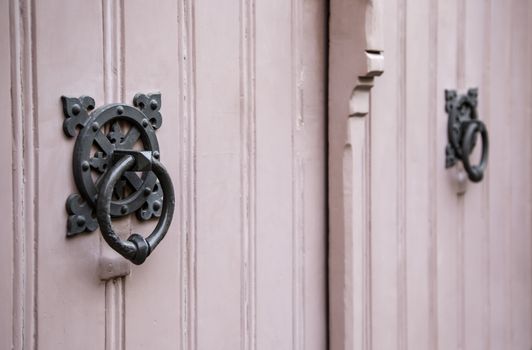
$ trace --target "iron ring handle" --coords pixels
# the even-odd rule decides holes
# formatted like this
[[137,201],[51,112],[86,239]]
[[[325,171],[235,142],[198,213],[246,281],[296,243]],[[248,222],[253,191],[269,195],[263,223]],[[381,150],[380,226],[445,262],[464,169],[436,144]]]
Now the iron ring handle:
[[163,165],[156,159],[152,158],[151,169],[159,180],[163,193],[163,201],[161,215],[158,224],[152,233],[146,238],[138,234],[133,234],[125,241],[120,238],[112,228],[110,207],[114,187],[116,183],[126,171],[131,170],[134,166],[136,161],[134,157],[130,155],[126,155],[116,162],[114,166],[108,170],[108,173],[101,184],[98,195],[96,210],[97,219],[104,239],[111,247],[125,258],[138,265],[142,264],[165,236],[170,226],[173,216],[175,205],[175,199],[173,186],[169,174]]
[[[480,182],[483,178],[484,172],[487,166],[489,150],[489,144],[488,133],[484,123],[478,120],[468,121],[464,127],[464,131],[461,148],[462,148],[462,162],[470,180],[474,182]],[[475,142],[475,133],[480,133],[482,141],[482,152],[480,161],[478,165],[471,165],[470,162],[469,157]]]

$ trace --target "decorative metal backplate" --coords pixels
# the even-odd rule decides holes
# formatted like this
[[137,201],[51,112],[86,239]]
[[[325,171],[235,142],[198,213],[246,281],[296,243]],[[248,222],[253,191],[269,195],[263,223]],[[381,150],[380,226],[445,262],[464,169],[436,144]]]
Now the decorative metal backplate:
[[[113,164],[113,154],[115,150],[128,151],[126,150],[150,151],[156,159],[160,158],[159,147],[155,132],[162,125],[162,117],[159,111],[161,106],[161,93],[136,94],[132,105],[115,103],[96,108],[94,99],[88,96],[74,97],[62,97],[64,114],[63,131],[69,137],[76,137],[74,148],[72,164],[74,178],[79,194],[72,194],[67,198],[66,208],[69,215],[67,225],[67,236],[71,236],[84,232],[93,232],[98,226],[94,212],[99,186],[107,171]],[[162,193],[157,178],[153,172],[145,172],[140,176],[134,171],[125,172],[115,186],[110,211],[113,217],[124,216],[134,212],[141,221],[160,216]]]
[[[445,90],[446,106],[446,110],[448,114],[448,139],[449,143],[446,147],[446,168],[452,167],[458,160],[462,161],[463,167],[470,181],[475,182],[480,182],[483,178],[487,165],[489,154],[489,141],[488,132],[486,126],[478,117],[477,109],[478,101],[478,89],[469,89],[466,95],[458,96],[455,90]],[[471,164],[470,157],[479,137],[481,140],[481,154],[479,163],[475,165]]]
[[[462,149],[463,127],[468,122],[474,120],[478,120],[477,108],[478,100],[478,88],[473,88],[468,90],[467,94],[459,96],[455,90],[445,90],[445,98],[446,102],[445,109],[448,115],[448,144],[446,147],[446,168],[454,166],[458,160],[463,159]],[[473,148],[476,142],[476,134],[474,137],[472,148]]]

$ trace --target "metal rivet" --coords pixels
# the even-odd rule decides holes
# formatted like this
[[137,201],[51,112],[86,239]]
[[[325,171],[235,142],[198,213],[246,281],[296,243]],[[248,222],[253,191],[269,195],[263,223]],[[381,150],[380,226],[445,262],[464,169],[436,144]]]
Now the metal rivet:
[[143,119],[142,122],[142,126],[146,128],[147,126],[148,128],[149,123],[147,119]]
[[154,99],[153,98],[150,102],[150,106],[152,110],[156,110],[158,106],[158,102]]
[[99,124],[96,122],[94,122],[91,127],[92,127],[93,132],[94,131],[97,131],[99,128]]
[[154,201],[153,204],[153,209],[154,211],[158,211],[161,207],[161,203],[158,201]]
[[79,114],[81,110],[81,106],[78,104],[74,104],[72,107],[72,112],[74,115],[78,115]]
[[128,208],[127,205],[123,205],[120,210],[122,214],[126,214],[128,212]]
[[116,113],[120,115],[124,113],[124,109],[123,106],[118,106],[116,111],[118,112]]
[[87,161],[83,161],[85,162],[82,162],[81,166],[83,171],[88,171],[90,167],[89,162]]
[[80,215],[78,217],[77,215],[76,222],[78,226],[82,226],[85,225],[86,222],[85,217],[84,217]]
[[157,151],[154,151],[153,153],[153,157],[157,159],[159,159],[160,155],[161,154]]
[[144,190],[144,196],[149,196],[152,192],[152,190],[148,187],[147,186]]

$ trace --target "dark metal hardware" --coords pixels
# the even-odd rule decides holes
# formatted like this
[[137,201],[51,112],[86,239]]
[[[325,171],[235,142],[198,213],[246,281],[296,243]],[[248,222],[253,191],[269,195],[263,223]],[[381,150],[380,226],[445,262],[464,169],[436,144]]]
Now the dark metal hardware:
[[[74,97],[62,97],[63,108],[65,117],[63,124],[64,133],[70,137],[77,136],[74,148],[72,164],[74,178],[79,194],[73,194],[68,197],[66,207],[69,215],[67,223],[67,236],[71,237],[84,232],[92,232],[100,226],[104,239],[119,253],[136,264],[141,264],[166,234],[172,219],[175,200],[172,183],[166,170],[159,160],[160,156],[159,147],[155,132],[162,125],[162,117],[160,113],[161,96],[158,92],[154,94],[138,94],[133,98],[134,106],[116,103],[105,105],[96,109],[94,99],[88,96]],[[146,239],[137,234],[131,235],[127,241],[122,241],[111,227],[111,218],[125,216],[135,212],[139,220],[148,220],[154,217],[160,217],[159,222],[154,232]]]
[[[115,250],[123,256],[137,265],[142,264],[163,238],[166,234],[172,220],[175,203],[173,186],[169,175],[164,167],[158,160],[153,157],[151,152],[127,152],[116,150],[114,156],[119,155],[118,160],[107,173],[100,186],[96,207],[97,213],[97,219],[103,236],[107,243]],[[153,171],[157,177],[164,193],[162,205],[162,210],[161,217],[155,229],[146,239],[142,236],[138,234],[133,234],[125,241],[118,236],[113,229],[111,223],[111,201],[114,188],[117,182],[128,171]]]
[[[461,160],[469,179],[474,182],[480,182],[483,178],[487,165],[489,150],[489,142],[488,133],[485,124],[478,119],[477,107],[478,103],[478,89],[469,89],[467,94],[458,96],[456,91],[452,90],[446,90],[445,93],[446,104],[445,108],[448,115],[448,144],[446,148],[446,168],[454,166],[458,160]],[[469,158],[477,142],[478,134],[480,134],[482,141],[482,152],[480,161],[478,165],[471,165]]]

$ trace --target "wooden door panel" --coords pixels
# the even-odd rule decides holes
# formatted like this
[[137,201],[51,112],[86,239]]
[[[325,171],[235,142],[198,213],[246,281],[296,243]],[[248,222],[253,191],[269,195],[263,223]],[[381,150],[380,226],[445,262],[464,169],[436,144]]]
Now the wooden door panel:
[[[187,1],[104,0],[100,2],[60,1],[41,3],[25,0],[6,0],[0,47],[5,48],[0,72],[2,100],[12,110],[1,141],[9,151],[1,158],[6,164],[0,185],[8,194],[0,205],[14,220],[4,220],[5,232],[12,232],[1,249],[0,292],[9,301],[1,305],[0,340],[13,349],[323,349],[326,345],[326,114],[326,2],[297,0],[266,3],[244,0],[223,3],[203,0]],[[163,162],[173,180],[176,196],[175,218],[165,239],[142,266],[112,264],[122,259],[103,241],[99,231],[65,239],[65,198],[75,190],[71,161],[74,140],[63,136],[61,95],[94,97],[98,106],[114,102],[131,103],[135,93],[161,91],[163,125],[157,132]],[[149,234],[156,222],[142,223],[131,217],[113,220],[113,226],[125,237],[132,233]],[[102,276],[115,273],[115,278],[101,280]]]
[[[528,19],[532,8],[527,2],[467,1],[350,1],[336,0],[331,2],[331,34],[329,98],[330,215],[331,345],[333,349],[458,349],[518,349],[530,347],[531,308],[530,205],[530,123],[530,44]],[[479,116],[489,129],[490,145],[489,165],[482,183],[469,183],[461,165],[445,170],[445,146],[447,142],[447,118],[444,89],[457,89],[461,93],[472,87],[479,87]],[[379,51],[372,46],[376,31],[385,39]],[[374,78],[380,71],[374,69],[383,56],[387,59],[382,77]],[[373,86],[371,97],[356,92]],[[471,157],[478,160],[480,152],[477,148]],[[361,18],[350,26],[348,19]]]
[[[26,204],[26,222],[21,232],[26,241],[23,259],[27,261],[23,275],[32,276],[33,281],[28,278],[24,290],[26,300],[24,306],[33,312],[24,315],[25,326],[24,332],[33,335],[26,338],[23,347],[88,349],[104,347],[105,308],[101,282],[97,274],[100,249],[100,238],[98,234],[82,235],[73,239],[66,239],[65,232],[66,217],[65,200],[74,189],[70,158],[74,140],[65,137],[61,128],[63,118],[59,96],[64,95],[72,96],[91,95],[99,104],[104,102],[103,85],[103,56],[101,3],[57,1],[50,3],[39,2],[33,7],[27,3],[13,2],[13,6],[21,5],[21,20],[30,24],[20,31],[21,37],[24,85],[22,89],[24,110],[23,118],[25,144],[23,157],[25,178],[24,188]],[[90,343],[85,334],[93,334]]]
[[463,246],[460,240],[463,236],[463,216],[460,212],[463,208],[463,197],[457,195],[459,185],[456,180],[457,176],[456,168],[444,171],[445,154],[441,145],[447,145],[447,122],[448,116],[443,107],[445,103],[444,90],[450,87],[458,88],[457,73],[459,62],[463,57],[457,58],[457,43],[459,35],[457,18],[459,1],[439,2],[436,8],[438,21],[435,40],[436,44],[437,60],[435,79],[436,83],[434,92],[436,100],[436,143],[433,156],[436,160],[436,205],[434,221],[436,225],[435,242],[437,249],[433,254],[432,260],[436,256],[437,275],[436,294],[437,315],[432,321],[437,323],[437,346],[444,348],[456,348],[459,337],[463,339],[462,326],[464,321],[459,312],[459,308],[464,307],[460,302],[458,290],[463,290],[459,273],[462,265],[463,256],[460,252]]
[[[510,333],[511,345],[516,348],[528,347],[532,342],[530,331],[532,320],[532,283],[531,279],[532,266],[529,262],[532,254],[532,238],[530,233],[532,229],[531,214],[532,207],[530,199],[532,174],[530,161],[532,149],[530,138],[531,122],[531,98],[532,94],[530,78],[532,71],[530,67],[531,57],[530,22],[532,11],[531,3],[518,1],[513,3],[511,10],[510,31],[511,43],[509,65],[511,79],[507,91],[508,97],[504,105],[510,105],[508,127],[510,128],[507,138],[510,145],[510,168],[506,170],[510,177],[510,234],[509,241],[510,249],[509,256],[510,264],[509,283],[510,291],[509,296],[510,300],[521,300],[521,303],[512,302],[510,313],[511,328]],[[498,115],[494,114],[492,119],[497,119]],[[492,94],[497,97],[497,89]]]
[[[197,202],[196,221],[197,225],[196,248],[197,283],[196,287],[196,331],[195,340],[199,349],[218,347],[227,349],[240,347],[241,323],[241,290],[243,286],[241,279],[242,231],[241,214],[241,168],[240,94],[239,45],[241,38],[239,18],[240,10],[237,2],[215,5],[208,1],[198,1],[195,6],[194,28],[195,36],[196,128],[196,198]],[[216,315],[223,315],[223,320]]]
[[[295,250],[293,245],[295,232],[293,207],[295,178],[293,173],[294,159],[292,140],[293,129],[297,116],[292,104],[296,102],[293,94],[294,80],[296,72],[292,71],[292,32],[290,27],[291,11],[291,3],[281,0],[268,3],[257,2],[256,31],[256,127],[257,153],[256,166],[257,178],[256,207],[257,237],[256,241],[259,248],[256,253],[257,269],[256,291],[257,295],[257,325],[264,324],[270,320],[282,326],[279,330],[269,326],[258,330],[259,349],[267,349],[275,346],[284,349],[288,349],[295,345],[287,340],[293,337],[293,341],[300,341],[294,333],[298,331],[291,324],[300,318],[294,312],[293,298],[300,297],[293,289],[294,273],[295,265],[290,270],[282,267],[292,265]],[[290,32],[290,40],[278,40]],[[275,138],[267,137],[271,133],[275,133]],[[271,304],[279,307],[272,308]]]
[[[160,91],[161,97],[162,127],[157,130],[162,162],[168,171],[173,181],[176,198],[180,198],[182,190],[180,184],[180,157],[185,148],[182,144],[179,115],[181,87],[179,78],[181,65],[178,48],[179,24],[177,20],[178,3],[174,1],[159,1],[155,4],[149,1],[133,0],[120,2],[110,1],[110,7],[109,26],[117,29],[116,34],[110,36],[115,43],[117,61],[112,62],[113,66],[122,65],[122,73],[108,78],[116,80],[123,102],[130,103],[137,92],[151,92]],[[140,266],[132,266],[131,275],[126,277],[123,286],[124,307],[123,322],[124,332],[116,335],[124,337],[125,349],[163,349],[178,348],[184,333],[180,332],[181,322],[181,315],[185,310],[182,293],[181,226],[180,200],[176,200],[176,208],[172,225],[165,238],[145,263]],[[135,219],[131,219],[131,233],[149,234],[153,229],[156,222],[140,223]],[[119,297],[114,303],[121,302]],[[114,321],[118,326],[122,323]]]

